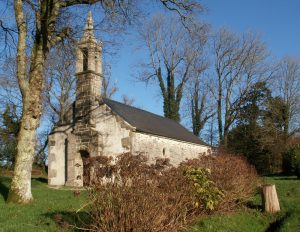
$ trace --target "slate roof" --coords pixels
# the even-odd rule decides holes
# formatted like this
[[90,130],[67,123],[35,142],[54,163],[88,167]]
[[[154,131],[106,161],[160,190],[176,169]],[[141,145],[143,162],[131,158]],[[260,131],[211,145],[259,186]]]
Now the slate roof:
[[127,122],[131,125],[136,128],[136,131],[156,135],[162,136],[174,139],[193,143],[208,146],[196,136],[194,135],[184,127],[175,121],[140,109],[130,106],[124,104],[119,102],[104,98],[103,101],[113,112],[117,114]]

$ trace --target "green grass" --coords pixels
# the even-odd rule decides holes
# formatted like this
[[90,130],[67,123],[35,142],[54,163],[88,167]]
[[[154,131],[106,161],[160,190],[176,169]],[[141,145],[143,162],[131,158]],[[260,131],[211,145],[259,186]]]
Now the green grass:
[[67,190],[59,190],[48,188],[45,178],[32,178],[32,192],[35,200],[30,204],[26,205],[18,205],[10,203],[10,204],[5,203],[5,199],[7,198],[8,190],[10,179],[5,177],[0,177],[0,232],[8,231],[11,232],[19,232],[36,231],[40,232],[45,231],[61,231],[60,226],[57,226],[54,219],[56,214],[60,214],[69,221],[75,224],[78,215],[76,215],[75,211],[80,208],[84,201],[84,197],[85,193],[83,193],[78,197],[74,197],[73,191]]
[[[72,191],[64,189],[59,190],[48,188],[45,178],[33,178],[32,183],[32,189],[34,200],[33,204],[24,205],[6,204],[5,201],[8,191],[10,179],[6,177],[0,177],[0,232],[5,231],[23,231],[67,231],[58,226],[55,220],[55,215],[59,214],[70,223],[75,225],[78,221],[78,214],[75,212],[84,204],[86,193],[83,191],[79,197],[75,197]],[[275,176],[264,178],[269,183],[275,183],[280,200],[281,212],[277,214],[268,214],[261,212],[260,206],[261,202],[260,196],[256,195],[252,200],[252,208],[242,208],[238,211],[230,214],[210,216],[200,220],[187,230],[188,232],[207,231],[230,232],[263,232],[278,231],[289,232],[300,231],[300,181],[293,177]]]
[[208,231],[211,232],[254,232],[272,232],[276,231],[289,232],[293,232],[300,231],[300,180],[295,179],[297,177],[277,176],[272,177],[264,177],[265,182],[270,183],[275,183],[281,207],[281,213],[271,214],[262,212],[261,207],[261,198],[258,193],[251,201],[252,208],[242,208],[237,212],[225,215],[217,215],[205,218],[199,221],[189,228],[188,232]]

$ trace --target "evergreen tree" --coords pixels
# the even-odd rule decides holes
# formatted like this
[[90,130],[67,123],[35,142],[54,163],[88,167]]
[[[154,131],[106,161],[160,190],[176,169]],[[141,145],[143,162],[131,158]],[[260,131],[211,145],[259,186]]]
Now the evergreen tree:
[[286,113],[286,108],[284,103],[280,97],[271,97],[271,91],[266,87],[266,83],[262,82],[258,82],[254,86],[244,101],[244,103],[240,110],[238,117],[237,124],[229,133],[229,138],[228,149],[232,152],[245,156],[256,168],[258,172],[263,174],[274,173],[282,171],[282,162],[285,149],[286,139],[284,131],[284,125]]
[[17,142],[17,138],[20,126],[20,120],[18,116],[16,111],[16,107],[14,106],[7,105],[4,112],[0,115],[1,116],[0,137],[0,160],[1,164],[8,165],[13,165],[14,163],[17,150],[16,148]]

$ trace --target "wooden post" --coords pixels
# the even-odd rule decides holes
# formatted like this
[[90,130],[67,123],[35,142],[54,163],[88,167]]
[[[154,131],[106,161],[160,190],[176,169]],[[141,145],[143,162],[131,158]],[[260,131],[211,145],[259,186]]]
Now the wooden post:
[[274,213],[280,211],[280,207],[278,198],[275,185],[274,184],[272,185],[263,185],[262,188],[262,199],[263,207],[264,211]]

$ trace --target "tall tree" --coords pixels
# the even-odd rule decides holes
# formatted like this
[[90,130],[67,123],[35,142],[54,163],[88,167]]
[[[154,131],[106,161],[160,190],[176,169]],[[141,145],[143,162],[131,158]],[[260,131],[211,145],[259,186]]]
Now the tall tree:
[[209,90],[209,86],[210,78],[206,72],[209,67],[209,62],[207,57],[206,52],[208,46],[204,46],[202,51],[199,55],[194,61],[191,68],[189,82],[188,80],[186,91],[184,95],[187,102],[186,107],[187,105],[189,117],[187,117],[191,119],[192,128],[194,135],[199,137],[203,128],[207,122],[215,113],[214,107],[212,105],[210,100],[212,96]]
[[153,81],[158,84],[160,89],[163,100],[163,104],[164,116],[173,120],[180,121],[180,105],[183,95],[184,88],[191,75],[192,67],[196,59],[202,58],[203,47],[207,40],[207,26],[199,23],[191,25],[190,24],[189,31],[177,19],[173,18],[168,19],[161,15],[157,15],[146,24],[141,30],[141,36],[143,41],[146,46],[149,57],[149,60],[141,64],[142,71],[139,76],[139,79],[146,82]]
[[266,172],[266,151],[263,145],[261,140],[263,136],[268,136],[267,134],[263,135],[262,131],[263,119],[265,114],[264,111],[266,107],[268,101],[271,97],[271,92],[266,86],[266,82],[259,82],[254,84],[241,107],[237,116],[237,122],[235,127],[231,129],[228,135],[228,148],[231,152],[245,156],[251,164],[253,164],[260,173]]
[[282,98],[278,97],[271,97],[271,91],[266,87],[266,83],[262,82],[259,82],[255,84],[242,105],[240,112],[237,118],[237,123],[233,129],[228,133],[228,149],[234,152],[245,156],[257,169],[259,173],[266,174],[274,173],[282,171],[283,156],[286,151],[286,141],[284,133],[284,124],[286,112],[285,112],[287,108]]
[[213,43],[213,53],[215,82],[214,93],[217,104],[217,114],[220,143],[226,147],[228,138],[228,133],[231,127],[234,123],[245,98],[249,92],[254,83],[268,77],[269,74],[265,60],[267,55],[267,51],[265,46],[256,35],[250,33],[242,35],[235,34],[225,29],[221,29],[214,38]]
[[285,124],[287,112],[288,107],[287,106],[282,98],[277,96],[278,97],[273,97],[269,98],[266,105],[266,109],[264,111],[263,118],[263,122],[261,132],[261,138],[260,140],[263,147],[266,152],[266,160],[265,165],[267,170],[271,173],[277,173],[282,171],[283,156],[286,151],[287,147],[287,140],[285,132]]
[[[71,20],[64,20],[68,14],[68,10],[73,7],[85,4],[98,4],[103,11],[106,19],[120,23],[126,23],[132,21],[137,11],[142,4],[134,0],[127,1],[119,0],[42,0],[33,0],[26,1],[20,0],[14,0],[14,10],[16,23],[17,39],[16,57],[17,76],[18,82],[22,97],[22,115],[20,129],[18,134],[17,153],[14,169],[14,174],[9,192],[8,201],[23,203],[27,203],[32,200],[31,185],[31,171],[35,147],[36,131],[39,126],[41,117],[43,110],[43,100],[42,95],[45,83],[44,78],[44,70],[49,51],[65,38],[70,35],[72,31],[70,25],[65,24]],[[185,22],[187,15],[193,11],[199,4],[195,1],[191,0],[187,1],[179,0],[161,0],[159,2],[169,9],[177,12]],[[26,64],[26,60],[29,56],[29,70],[27,73]],[[1,29],[5,28],[5,25],[1,24]]]
[[208,85],[205,81],[202,80],[204,76],[195,75],[195,76],[191,78],[190,83],[191,81],[191,89],[189,89],[189,101],[190,99],[189,105],[191,116],[193,133],[197,136],[200,136],[201,132],[208,120],[214,116],[215,114],[215,110],[211,103],[210,98],[210,94],[209,90]]
[[275,91],[283,100],[286,107],[284,119],[284,132],[286,136],[292,135],[296,132],[299,132],[300,126],[299,120],[300,112],[300,59],[296,57],[287,56],[282,59],[279,64],[276,74],[276,78],[274,84]]

